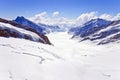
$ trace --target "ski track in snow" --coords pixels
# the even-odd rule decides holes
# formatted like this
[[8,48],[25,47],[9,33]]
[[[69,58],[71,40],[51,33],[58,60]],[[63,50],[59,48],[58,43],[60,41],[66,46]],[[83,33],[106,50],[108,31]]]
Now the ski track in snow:
[[53,46],[30,41],[29,40],[10,38],[6,38],[0,37],[0,80],[120,80],[120,65],[119,60],[120,62],[120,57],[119,44],[111,44],[96,46],[96,45],[86,41],[80,43],[76,40],[72,40],[69,38],[73,35],[69,35],[65,32],[61,32],[59,33],[52,33],[48,35],[48,36],[53,44]]

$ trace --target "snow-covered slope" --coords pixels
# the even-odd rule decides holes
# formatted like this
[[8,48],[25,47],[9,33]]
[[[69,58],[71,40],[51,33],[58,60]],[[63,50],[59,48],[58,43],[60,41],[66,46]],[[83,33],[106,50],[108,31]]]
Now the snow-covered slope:
[[15,27],[9,24],[1,23],[0,21],[0,36],[5,37],[12,37],[17,38],[26,39],[37,42],[41,42],[42,40],[42,38],[41,38],[36,34],[32,32],[22,29]]
[[46,44],[51,44],[48,38],[48,37],[43,34],[39,33],[36,29],[31,28],[31,27],[20,24],[13,21],[0,18],[0,36],[5,37],[9,37],[20,38],[27,39],[33,41],[40,42]]
[[22,39],[9,38],[9,39],[2,37],[0,37],[0,80],[120,80],[120,66],[119,62],[120,58],[119,44],[115,44],[101,45],[97,46],[91,43],[87,42],[83,42],[79,43],[75,40],[70,39],[72,35],[68,35],[67,33],[52,33],[48,35],[48,36],[53,44],[54,42],[54,46],[46,45],[40,43],[40,44],[30,41]]
[[80,42],[81,41],[83,41],[88,40],[96,42],[98,44],[104,44],[112,42],[115,42],[120,40],[120,32],[119,25],[120,27],[120,22],[119,20],[115,21],[109,21],[101,19],[97,18],[99,19],[93,19],[86,23],[82,26],[77,27],[73,28],[72,27],[69,31],[69,33],[73,33],[73,37],[71,38],[81,38]]

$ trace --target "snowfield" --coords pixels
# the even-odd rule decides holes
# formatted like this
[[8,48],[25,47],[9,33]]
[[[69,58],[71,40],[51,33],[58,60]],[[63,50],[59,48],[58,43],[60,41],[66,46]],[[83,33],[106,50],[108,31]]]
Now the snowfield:
[[0,80],[120,80],[120,51],[120,47],[118,43],[114,43],[103,45],[99,45],[99,46],[87,41],[79,43],[77,40],[74,40],[70,39],[72,35],[69,35],[65,32],[60,32],[58,33],[52,33],[48,35],[47,35],[52,43],[53,43],[53,46],[30,41],[28,40],[12,38],[6,38],[0,37]]

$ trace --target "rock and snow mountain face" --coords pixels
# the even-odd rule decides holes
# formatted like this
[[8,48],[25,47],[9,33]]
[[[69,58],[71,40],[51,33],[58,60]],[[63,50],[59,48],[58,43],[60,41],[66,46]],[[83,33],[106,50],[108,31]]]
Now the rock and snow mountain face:
[[116,21],[109,21],[101,19],[97,18],[99,19],[93,19],[86,23],[82,26],[74,27],[76,28],[71,28],[69,31],[69,33],[73,33],[74,34],[72,38],[80,38],[80,41],[83,41],[88,40],[93,41],[98,44],[106,44],[112,42],[116,42],[120,40],[120,20]]
[[119,63],[120,59],[120,55],[119,44],[113,44],[115,45],[110,44],[106,45],[95,45],[91,43],[83,42],[79,43],[76,41],[72,39],[70,39],[71,35],[69,35],[66,33],[62,32],[58,33],[52,33],[47,35],[50,39],[53,44],[54,42],[54,46],[49,45],[45,45],[40,43],[39,44],[35,42],[23,39],[11,38],[8,39],[3,37],[0,37],[0,80],[120,80],[120,65]]
[[42,24],[41,23],[37,24],[27,19],[22,16],[20,17],[18,16],[14,21],[18,23],[23,25],[28,26],[38,31],[39,33],[44,34],[52,32],[59,32],[63,31],[62,28],[61,30],[59,26],[53,26]]
[[51,44],[48,38],[48,37],[43,34],[40,33],[36,30],[28,26],[22,25],[13,21],[11,21],[3,19],[0,18],[0,36],[5,37],[11,37],[18,38],[27,39],[32,41],[39,42],[47,44]]

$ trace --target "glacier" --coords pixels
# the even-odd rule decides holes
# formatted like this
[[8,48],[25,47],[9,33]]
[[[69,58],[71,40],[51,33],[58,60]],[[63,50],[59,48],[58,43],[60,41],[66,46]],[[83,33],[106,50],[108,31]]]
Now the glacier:
[[52,43],[54,43],[54,46],[42,44],[43,43],[34,42],[27,40],[23,39],[19,39],[10,37],[9,39],[4,37],[0,37],[0,80],[120,80],[120,66],[119,62],[120,58],[119,44],[118,43],[103,45],[96,45],[88,41],[78,43],[78,39],[69,39],[73,36],[65,32],[61,32],[57,33],[53,33],[47,34],[47,35]]

